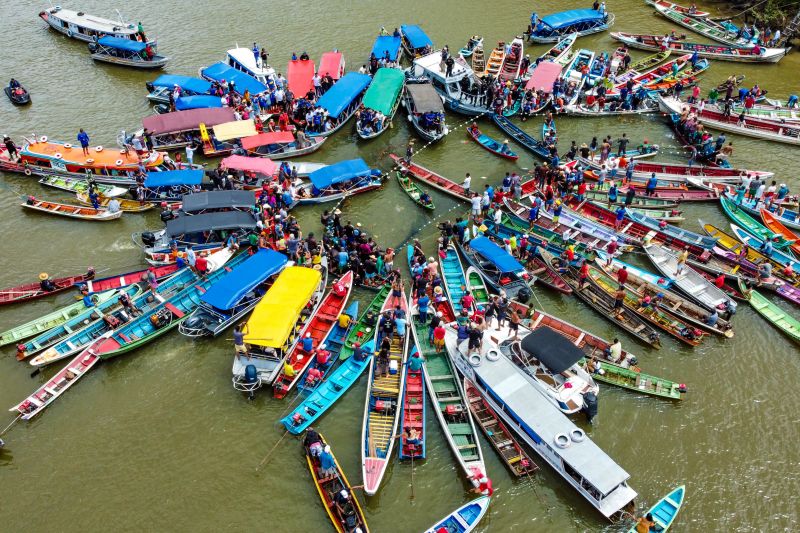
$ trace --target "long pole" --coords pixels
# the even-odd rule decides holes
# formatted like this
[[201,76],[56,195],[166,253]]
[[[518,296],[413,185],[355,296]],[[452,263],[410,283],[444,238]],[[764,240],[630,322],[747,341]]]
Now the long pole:
[[256,472],[258,472],[262,466],[266,463],[274,451],[290,431],[286,430],[276,444],[270,450],[267,454],[258,465],[256,468]]

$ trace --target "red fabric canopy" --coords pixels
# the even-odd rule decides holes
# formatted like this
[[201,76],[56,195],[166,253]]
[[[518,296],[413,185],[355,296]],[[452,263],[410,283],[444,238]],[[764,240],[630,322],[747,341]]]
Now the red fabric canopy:
[[251,157],[236,155],[232,155],[223,159],[220,163],[220,167],[226,170],[239,170],[247,172],[253,172],[268,176],[272,176],[278,167],[277,163],[268,158],[258,157]]
[[253,136],[247,137],[241,139],[242,147],[246,150],[251,150],[263,146],[273,144],[287,144],[295,141],[294,134],[288,131],[286,132],[268,132]]
[[303,98],[309,91],[313,89],[313,79],[315,71],[315,63],[311,60],[290,60],[288,64],[287,71],[288,88],[295,96],[295,98]]

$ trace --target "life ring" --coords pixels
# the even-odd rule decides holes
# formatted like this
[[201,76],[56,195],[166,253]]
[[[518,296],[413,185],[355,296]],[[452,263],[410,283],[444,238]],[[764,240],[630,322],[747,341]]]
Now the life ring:
[[576,428],[571,430],[569,434],[570,437],[573,442],[579,443],[585,440],[586,436],[585,432],[581,428]]
[[33,175],[32,174],[32,172],[29,167],[28,169],[27,166],[23,171],[24,175],[29,176]]
[[119,159],[115,161],[115,165],[118,166],[122,166],[123,164],[123,160]]
[[99,39],[97,35],[96,34],[92,36],[92,38],[93,42],[97,43]]
[[481,357],[479,353],[472,353],[468,358],[468,360],[471,366],[476,367],[480,366],[481,362]]
[[71,149],[72,147],[73,146],[69,143],[66,143],[63,145],[65,149]]
[[99,153],[100,152],[102,152],[103,148],[103,147],[99,145],[95,147],[95,151]]
[[555,435],[554,440],[555,445],[559,448],[564,449],[569,447],[571,442],[567,434],[563,433],[559,433]]
[[495,349],[491,349],[487,352],[486,356],[487,360],[491,361],[495,361],[499,360],[500,356],[500,353]]
[[57,159],[63,159],[62,153],[58,152],[54,154],[54,157]]
[[48,138],[47,136],[41,136],[39,142],[45,143],[46,141],[47,143]]
[[121,154],[125,154],[128,152],[124,149],[120,149],[119,153]]
[[73,33],[71,29],[70,31],[68,28],[67,32],[67,36],[70,38],[74,37],[73,36]]
[[89,164],[93,164],[95,162],[94,159],[90,158],[88,158],[87,160],[86,158],[86,163]]

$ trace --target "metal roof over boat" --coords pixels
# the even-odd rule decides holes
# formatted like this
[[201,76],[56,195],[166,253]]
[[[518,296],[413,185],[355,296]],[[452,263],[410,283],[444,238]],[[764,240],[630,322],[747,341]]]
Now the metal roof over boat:
[[535,67],[526,85],[526,90],[538,90],[542,89],[546,92],[551,92],[554,82],[559,78],[563,67],[556,63],[548,61],[544,61]]
[[478,253],[484,258],[489,261],[502,272],[517,272],[525,269],[513,256],[486,237],[481,236],[473,239],[468,242],[470,248]]
[[201,70],[201,76],[220,82],[224,80],[228,82],[234,81],[234,87],[236,91],[243,94],[247,90],[253,95],[267,91],[267,87],[262,83],[253,77],[230,66],[222,62],[217,62]]
[[323,189],[339,183],[343,183],[351,180],[355,178],[371,174],[372,170],[363,159],[357,159],[347,160],[332,164],[311,173],[308,178],[317,189]]
[[199,125],[203,123],[206,127],[210,127],[223,123],[233,121],[235,117],[233,109],[226,107],[221,108],[210,108],[194,109],[161,114],[156,114],[147,116],[142,119],[143,127],[147,129],[152,133],[156,135],[177,132],[195,130],[199,129]]
[[255,197],[253,191],[243,190],[220,190],[218,191],[208,191],[184,195],[182,199],[182,204],[181,211],[188,213],[195,212],[207,209],[220,209],[225,208],[240,209],[253,207],[255,201]]
[[315,64],[313,60],[301,60],[290,60],[287,66],[287,72],[286,77],[289,90],[294,94],[296,98],[303,98],[309,91],[313,90],[313,79],[315,72]]
[[203,79],[179,75],[166,74],[159,76],[155,81],[151,82],[154,87],[163,87],[174,88],[175,85],[186,91],[198,94],[207,94],[211,88],[211,83]]
[[369,85],[372,79],[369,75],[355,72],[351,72],[346,74],[318,99],[317,106],[326,109],[330,117],[336,119],[352,102],[358,98]]
[[[614,461],[588,437],[580,442],[572,442],[570,446],[562,448],[555,445],[555,435],[568,434],[579,428],[545,397],[522,373],[510,360],[502,356],[492,362],[485,358],[475,370],[480,382],[491,390],[491,395],[495,400],[504,405],[506,411],[519,421],[521,430],[537,443],[543,441],[547,443],[550,450],[559,456],[605,496],[630,478],[629,474]],[[627,489],[635,496],[633,489]]]
[[188,170],[175,170],[152,172],[147,173],[144,186],[150,188],[187,185],[192,186],[201,184],[203,179],[204,174],[203,170],[186,169]]
[[268,65],[264,65],[261,61],[256,59],[251,49],[244,47],[239,47],[227,50],[227,56],[228,64],[238,70],[241,70],[262,83],[269,83],[271,86],[271,79],[275,74],[275,70]]
[[383,59],[388,51],[390,61],[397,61],[401,45],[401,38],[399,37],[380,35],[376,39],[371,52],[379,59]]
[[330,51],[324,53],[321,57],[318,72],[321,76],[330,75],[332,79],[337,80],[341,77],[344,62],[342,52],[336,51]]
[[273,176],[279,165],[269,158],[259,157],[250,157],[238,155],[232,155],[223,159],[220,163],[220,167],[227,170],[239,170],[247,172],[253,172],[267,176]]
[[194,109],[215,108],[219,108],[223,107],[221,97],[210,95],[190,95],[180,97],[175,100],[175,109],[179,111]]
[[540,19],[543,24],[555,30],[567,28],[573,25],[591,22],[601,22],[605,20],[605,14],[597,10],[589,9],[577,9],[573,10],[569,10],[545,16]]
[[246,150],[251,150],[263,146],[275,144],[289,144],[295,142],[295,138],[293,133],[288,131],[277,131],[275,132],[267,132],[252,136],[246,137],[241,139],[242,147]]
[[405,80],[405,75],[403,71],[399,69],[383,67],[379,69],[375,74],[371,83],[365,94],[362,104],[367,108],[380,112],[386,116],[391,115],[394,106],[402,91]]
[[105,35],[98,40],[98,44],[105,47],[131,52],[140,53],[147,48],[147,43],[139,41],[111,36]]
[[284,269],[275,281],[272,286],[255,308],[247,323],[248,333],[243,340],[249,344],[278,349],[283,347],[292,332],[302,310],[317,289],[321,278],[321,272],[312,268],[293,266]]
[[562,335],[547,327],[541,327],[532,331],[522,339],[520,346],[524,351],[533,356],[554,373],[559,373],[563,372],[582,359],[585,355],[583,351],[575,346],[572,342]]
[[406,85],[406,90],[413,101],[414,105],[415,111],[419,113],[438,112],[444,112],[444,107],[440,96],[430,83],[411,83]]
[[262,249],[238,265],[210,287],[201,297],[201,301],[218,309],[225,310],[231,309],[247,294],[269,278],[283,269],[288,262],[288,257],[276,251],[268,249]]
[[402,33],[412,48],[416,49],[423,48],[427,46],[433,46],[433,42],[421,28],[419,25],[402,25],[400,29]]
[[58,5],[47,10],[48,14],[69,23],[92,30],[104,33],[127,34],[132,35],[138,33],[138,29],[135,24],[112,20],[85,13],[59,7]]
[[254,122],[250,120],[237,120],[220,124],[213,126],[213,134],[215,139],[219,141],[224,141],[257,135],[257,131]]
[[[440,69],[441,59],[441,55],[440,51],[434,51],[429,54],[415,58],[412,65],[412,72],[415,77],[426,76],[433,78],[445,79],[445,73]],[[473,72],[466,64],[457,59],[450,75],[446,79],[451,81],[455,78],[459,79]]]
[[188,215],[180,216],[167,222],[166,227],[166,235],[169,237],[174,237],[182,235],[209,231],[230,230],[251,230],[256,228],[257,224],[254,215],[249,212],[241,211],[228,211],[226,212],[215,212],[190,216]]

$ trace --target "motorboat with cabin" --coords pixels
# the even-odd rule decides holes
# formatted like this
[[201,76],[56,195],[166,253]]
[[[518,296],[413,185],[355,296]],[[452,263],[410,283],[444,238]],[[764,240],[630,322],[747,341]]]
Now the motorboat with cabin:
[[408,114],[408,118],[419,135],[427,142],[434,142],[440,140],[448,133],[442,97],[437,93],[428,77],[415,78],[407,77],[402,102]]
[[170,93],[174,96],[176,88],[178,89],[178,96],[175,100],[181,97],[200,95],[210,95],[211,89],[211,83],[204,79],[187,76],[168,74],[164,74],[150,82],[146,82],[145,85],[148,91],[147,99],[155,104],[169,104],[170,100]]
[[138,26],[130,22],[125,22],[119,14],[119,20],[115,21],[78,11],[65,9],[60,6],[54,6],[39,13],[39,17],[49,24],[51,28],[71,38],[87,42],[98,41],[100,37],[107,35],[133,41],[141,40]]
[[455,62],[449,76],[440,68],[441,58],[440,52],[434,52],[414,59],[409,75],[414,78],[427,77],[435,89],[445,100],[445,106],[454,111],[464,115],[473,116],[483,115],[489,111],[481,89],[481,82],[472,69],[461,56],[454,57]]
[[157,44],[109,36],[104,36],[95,42],[91,42],[87,45],[93,60],[124,66],[142,69],[157,69],[165,66],[170,58],[157,54]]

